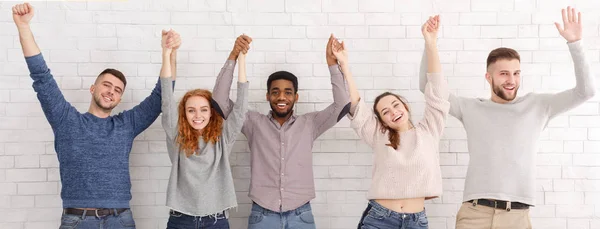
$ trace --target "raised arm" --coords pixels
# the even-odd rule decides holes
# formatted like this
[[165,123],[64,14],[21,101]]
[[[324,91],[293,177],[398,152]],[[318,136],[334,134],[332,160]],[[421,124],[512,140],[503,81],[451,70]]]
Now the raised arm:
[[322,111],[314,112],[306,115],[313,116],[313,138],[316,139],[327,130],[332,127],[348,113],[351,105],[347,86],[339,66],[332,50],[332,45],[335,40],[332,33],[329,39],[326,49],[326,56],[331,76],[332,92],[333,92],[334,102]]
[[246,54],[250,48],[250,44],[252,40],[249,36],[245,35],[240,35],[236,40],[233,48],[231,52],[229,57],[222,68],[216,80],[215,85],[213,89],[213,98],[211,102],[212,105],[223,118],[227,119],[229,115],[233,108],[234,103],[229,98],[231,86],[233,79],[233,74],[236,64],[236,60],[241,53]]
[[[428,82],[429,61],[429,57],[428,56],[431,49],[426,42],[420,65],[419,76],[419,90],[425,94],[426,86]],[[464,98],[457,96],[453,93],[449,93],[448,100],[450,104],[449,114],[462,121],[462,117],[461,102]],[[435,51],[436,55],[440,56],[437,51]],[[439,67],[441,72],[441,63]]]
[[33,90],[37,93],[37,97],[40,102],[42,109],[50,125],[55,129],[61,125],[66,116],[70,113],[77,113],[77,110],[66,101],[55,80],[52,75],[50,70],[47,66],[45,61],[31,31],[29,23],[34,15],[34,7],[28,3],[15,5],[12,9],[12,16],[19,33],[19,38],[24,56],[30,73],[30,76],[33,80]]
[[574,64],[576,81],[576,85],[574,88],[558,93],[547,96],[545,100],[549,108],[549,116],[550,118],[567,111],[583,103],[593,97],[596,93],[595,85],[589,62],[586,59],[584,50],[581,43],[582,33],[582,20],[581,13],[577,13],[575,8],[568,7],[566,10],[562,8],[562,19],[563,17],[564,29],[559,23],[555,23],[557,29],[562,37],[564,37],[567,42]]
[[347,116],[351,121],[351,126],[362,140],[371,146],[372,146],[379,129],[378,123],[372,110],[362,101],[348,64],[348,53],[344,42],[340,42],[334,39],[334,40],[330,42],[331,49],[340,66],[342,73],[347,82],[349,91],[351,104],[349,112]]
[[[248,88],[249,84],[246,78],[246,54],[240,53],[238,59],[238,81],[237,98],[230,117],[225,120],[222,135],[226,144],[232,145],[235,141],[238,134],[240,133],[245,121],[246,117],[246,113],[248,109]],[[230,152],[224,152],[227,154],[231,153]]]
[[[151,125],[161,113],[162,105],[162,91],[163,89],[161,80],[158,81],[150,95],[147,97],[139,104],[130,110],[125,112],[124,115],[128,116],[132,121],[134,129],[134,134],[138,135]],[[168,32],[166,47],[170,48],[179,47],[181,43],[181,39],[177,32],[172,30]],[[170,77],[171,73],[170,58],[164,64],[164,54],[163,57],[163,65],[161,69],[161,75],[163,75],[163,71],[166,63],[170,64],[164,74]],[[172,92],[172,79],[169,79],[169,88]]]
[[173,90],[171,86],[176,70],[174,64],[176,61],[172,59],[174,54],[173,48],[168,47],[167,43],[170,38],[171,40],[173,35],[168,32],[163,30],[161,42],[162,54],[162,65],[160,75],[161,86],[162,90],[161,97],[162,125],[169,141],[174,142],[177,131],[178,114],[176,102],[173,95]]
[[423,119],[418,123],[421,126],[435,137],[438,138],[442,135],[444,129],[446,117],[450,106],[448,99],[449,97],[447,82],[446,81],[441,73],[441,67],[437,45],[437,34],[439,30],[440,22],[439,14],[434,17],[430,17],[428,21],[422,26],[422,31],[425,41],[427,57],[427,78],[428,80],[423,91],[424,91],[426,105]]

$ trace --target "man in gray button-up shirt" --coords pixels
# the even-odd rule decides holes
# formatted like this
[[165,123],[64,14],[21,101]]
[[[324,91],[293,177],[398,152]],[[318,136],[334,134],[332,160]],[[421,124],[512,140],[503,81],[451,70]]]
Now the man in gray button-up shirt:
[[[316,228],[310,206],[309,201],[315,198],[315,192],[313,174],[312,151],[313,143],[320,135],[333,126],[349,112],[350,100],[347,85],[334,56],[331,51],[331,42],[337,42],[332,35],[329,39],[326,51],[326,57],[330,73],[334,102],[322,111],[313,112],[301,115],[294,114],[293,107],[298,98],[298,82],[296,76],[286,71],[281,71],[271,74],[267,82],[268,90],[265,96],[271,107],[271,111],[266,115],[253,111],[248,111],[242,130],[248,140],[251,156],[251,179],[249,196],[254,202],[249,220],[249,229],[280,228]],[[233,102],[228,98],[233,77],[233,71],[239,47],[248,50],[251,39],[244,35],[238,38],[231,54],[220,73],[214,91],[214,101],[223,112],[224,118],[228,116],[233,106]]]

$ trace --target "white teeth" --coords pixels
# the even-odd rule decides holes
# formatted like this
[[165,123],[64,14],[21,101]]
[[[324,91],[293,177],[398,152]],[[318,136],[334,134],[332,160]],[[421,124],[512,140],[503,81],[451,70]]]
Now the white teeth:
[[105,97],[105,95],[103,98],[108,101],[112,101],[113,100],[108,97]]
[[277,106],[281,107],[285,107],[286,105],[287,104],[283,104],[279,103],[281,104],[277,104]]
[[394,122],[400,119],[403,115],[400,115],[396,116],[393,120]]

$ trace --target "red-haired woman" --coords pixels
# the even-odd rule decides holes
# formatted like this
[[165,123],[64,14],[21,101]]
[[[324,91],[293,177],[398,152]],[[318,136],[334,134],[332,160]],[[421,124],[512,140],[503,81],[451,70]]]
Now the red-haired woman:
[[[170,217],[167,225],[168,229],[206,228],[215,229],[229,229],[228,210],[237,206],[236,197],[230,165],[229,156],[233,145],[245,121],[245,114],[247,110],[248,84],[246,80],[245,54],[239,54],[239,72],[237,98],[232,114],[225,120],[212,105],[212,92],[202,89],[195,89],[187,92],[177,106],[173,96],[172,75],[175,75],[171,66],[170,53],[172,49],[163,46],[163,63],[161,71],[162,101],[162,124],[167,136],[167,147],[172,166],[167,192],[167,200],[166,204],[170,209]],[[169,35],[163,37],[163,44],[168,43]]]

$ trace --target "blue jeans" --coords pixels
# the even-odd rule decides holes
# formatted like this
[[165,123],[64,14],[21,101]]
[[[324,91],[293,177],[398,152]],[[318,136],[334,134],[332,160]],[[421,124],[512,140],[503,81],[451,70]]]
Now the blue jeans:
[[213,215],[201,217],[197,216],[192,216],[188,215],[175,211],[171,210],[169,219],[167,225],[167,229],[229,229],[229,223],[224,212]]
[[293,210],[282,212],[276,212],[266,209],[255,203],[254,202],[248,222],[248,229],[316,229],[314,219],[309,202]]
[[358,229],[428,229],[428,221],[425,210],[417,213],[401,213],[393,211],[382,206],[373,200],[370,200],[368,205],[361,218]]
[[85,213],[79,215],[63,214],[61,218],[61,224],[59,229],[134,229],[136,228],[135,224],[131,210],[128,209],[121,213],[117,215],[116,214],[98,217],[94,216],[86,216]]

